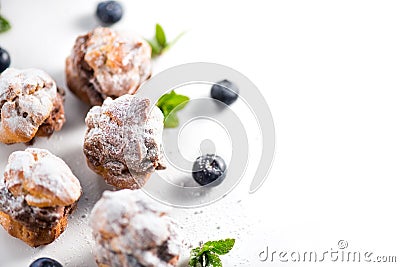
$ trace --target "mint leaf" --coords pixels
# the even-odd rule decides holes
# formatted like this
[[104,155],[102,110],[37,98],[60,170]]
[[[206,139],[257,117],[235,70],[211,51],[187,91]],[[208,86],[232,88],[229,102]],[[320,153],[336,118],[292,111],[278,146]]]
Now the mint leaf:
[[165,94],[161,96],[157,103],[157,105],[161,110],[163,112],[164,118],[164,126],[167,128],[174,128],[178,126],[179,124],[179,120],[177,116],[176,112],[183,109],[186,105],[190,99],[189,97],[182,95],[178,94],[177,95],[173,89],[170,93]]
[[233,239],[224,239],[226,240],[213,241],[209,241],[205,243],[203,247],[210,251],[212,251],[218,254],[219,255],[223,255],[228,253],[233,247],[235,243],[235,240]]
[[145,40],[148,42],[152,49],[152,56],[157,55],[161,53],[161,48],[157,42],[153,40]]
[[211,252],[206,252],[206,267],[222,267],[222,263],[218,255],[215,254]]
[[222,263],[218,255],[223,255],[228,253],[233,247],[235,243],[235,239],[229,239],[214,241],[209,241],[199,247],[192,249],[190,255],[189,266],[194,267],[222,267]]
[[175,128],[179,126],[179,120],[175,112],[172,112],[168,114],[168,116],[164,118],[164,127],[167,128]]
[[155,57],[160,55],[167,50],[172,46],[183,36],[185,32],[183,32],[173,39],[173,41],[169,43],[167,42],[167,38],[165,32],[163,28],[160,24],[156,24],[155,29],[155,34],[153,38],[152,39],[148,39],[146,40],[152,48],[152,57]]
[[155,36],[158,43],[162,48],[164,48],[167,42],[166,40],[166,36],[164,31],[161,25],[160,24],[156,24],[155,31]]
[[0,15],[0,33],[3,33],[11,29],[11,25],[7,19]]
[[192,249],[191,254],[190,252],[189,266],[195,267],[199,264],[200,264],[199,260],[199,256],[200,248],[194,248],[196,249]]

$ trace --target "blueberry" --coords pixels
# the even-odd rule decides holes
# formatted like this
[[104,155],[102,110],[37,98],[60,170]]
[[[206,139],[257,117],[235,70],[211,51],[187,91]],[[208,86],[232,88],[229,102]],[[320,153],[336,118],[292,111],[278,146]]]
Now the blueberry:
[[102,1],[104,2],[100,2],[97,6],[96,14],[100,21],[106,25],[110,25],[119,21],[122,17],[123,13],[123,9],[120,3],[116,1]]
[[213,85],[211,89],[211,97],[218,100],[223,102],[228,105],[229,105],[236,101],[238,97],[239,91],[238,87],[234,84],[228,80],[224,80],[220,81]]
[[226,171],[226,165],[224,161],[220,156],[212,154],[208,154],[200,156],[196,159],[193,165],[192,171],[192,175],[196,182],[203,186],[208,184],[215,185],[220,184],[225,177]]
[[0,49],[0,73],[7,69],[10,65],[10,58],[9,53],[5,50],[1,48]]
[[44,257],[36,260],[32,263],[31,263],[29,267],[62,267],[62,265],[57,261],[53,259]]

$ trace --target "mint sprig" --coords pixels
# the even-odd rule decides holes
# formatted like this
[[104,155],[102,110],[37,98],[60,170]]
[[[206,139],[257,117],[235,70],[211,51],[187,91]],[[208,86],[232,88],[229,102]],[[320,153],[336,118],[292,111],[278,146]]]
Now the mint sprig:
[[166,36],[164,31],[160,24],[156,24],[155,31],[155,36],[158,43],[161,47],[165,47],[167,43]]
[[220,255],[224,255],[228,253],[233,247],[235,243],[235,239],[229,239],[214,241],[209,241],[199,247],[192,249],[190,255],[189,266],[194,267],[222,267],[222,263],[219,257]]
[[178,126],[179,124],[179,120],[176,113],[184,108],[190,99],[190,98],[184,95],[176,94],[174,90],[173,90],[169,93],[165,94],[161,96],[157,103],[157,105],[161,110],[163,112],[164,118],[164,127],[169,128],[174,128]]
[[7,19],[0,15],[0,33],[3,33],[11,29],[11,25]]
[[163,28],[160,24],[157,23],[155,27],[155,34],[153,38],[154,39],[148,39],[146,40],[152,48],[152,57],[155,57],[160,55],[167,50],[172,46],[183,36],[185,32],[183,32],[176,37],[170,42],[167,41],[167,38],[165,32]]

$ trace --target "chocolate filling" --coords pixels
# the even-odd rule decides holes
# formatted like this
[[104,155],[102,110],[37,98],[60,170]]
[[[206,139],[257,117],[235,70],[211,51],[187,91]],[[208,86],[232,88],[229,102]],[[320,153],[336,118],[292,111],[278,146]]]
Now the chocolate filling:
[[78,37],[73,49],[75,55],[72,60],[73,67],[77,73],[78,79],[71,81],[67,79],[68,86],[74,94],[78,95],[85,94],[82,96],[84,101],[93,105],[101,105],[106,97],[101,94],[96,88],[99,87],[95,78],[93,69],[89,66],[85,60],[85,56],[87,49],[87,40],[94,34],[90,31],[88,34]]
[[6,187],[0,187],[0,211],[5,213],[22,224],[26,227],[32,230],[39,228],[45,229],[54,227],[59,221],[63,217],[72,213],[75,209],[77,205],[77,202],[71,205],[63,207],[48,207],[42,208],[29,206],[26,202],[23,196],[16,197],[11,194]]
[[52,135],[54,131],[57,131],[61,129],[65,121],[64,110],[63,104],[65,100],[65,92],[62,88],[58,87],[57,88],[57,96],[54,105],[53,109],[50,115],[40,126],[35,136],[46,137],[48,137]]

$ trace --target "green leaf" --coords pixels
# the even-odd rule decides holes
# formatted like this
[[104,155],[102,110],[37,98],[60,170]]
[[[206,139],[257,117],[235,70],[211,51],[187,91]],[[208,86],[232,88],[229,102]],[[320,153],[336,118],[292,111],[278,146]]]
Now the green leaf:
[[7,19],[0,15],[0,33],[3,33],[11,29],[11,25]]
[[231,239],[227,238],[229,239],[214,241],[209,241],[204,244],[203,245],[192,250],[190,254],[189,266],[194,267],[222,267],[222,263],[218,255],[223,255],[228,253],[233,247],[235,243],[235,239]]
[[162,96],[160,98],[157,103],[157,106],[162,107],[168,104],[171,99],[173,102],[174,97],[177,95],[173,89],[170,93],[165,94]]
[[147,40],[149,39],[145,40],[148,42],[152,49],[152,57],[157,56],[155,55],[159,55],[161,54],[161,50],[162,50],[161,48],[158,44],[158,43],[153,40]]
[[196,267],[199,263],[200,265],[199,260],[199,256],[200,248],[194,248],[196,249],[192,249],[190,253],[189,266]]
[[194,267],[202,267],[201,263],[199,262],[197,258],[194,260],[191,259],[189,262],[189,266]]
[[232,239],[228,238],[228,239],[216,241],[210,241],[206,242],[203,246],[203,251],[212,251],[218,254],[219,255],[223,255],[228,253],[233,247],[235,243],[235,239]]
[[165,32],[163,28],[160,24],[156,24],[155,29],[155,34],[153,38],[151,40],[149,39],[145,40],[149,43],[152,48],[152,56],[153,58],[160,55],[164,52],[166,51],[178,41],[185,33],[186,32],[181,33],[170,42],[168,44],[167,39]]
[[206,267],[222,267],[222,263],[218,255],[215,254],[211,252],[206,252]]
[[183,109],[185,105],[186,105],[190,98],[186,96],[178,94],[176,94],[173,90],[169,93],[165,94],[158,100],[157,104],[158,108],[159,106],[163,112],[172,112],[173,110],[177,111]]
[[161,25],[160,24],[156,24],[155,31],[155,36],[158,43],[161,48],[164,48],[166,46],[167,42],[165,33]]
[[178,126],[179,124],[179,120],[176,113],[184,108],[190,99],[189,97],[183,95],[177,94],[173,90],[169,93],[165,94],[161,96],[157,103],[157,105],[161,110],[163,112],[164,118],[164,126],[167,128],[174,128]]
[[165,116],[164,123],[164,127],[167,128],[175,128],[179,126],[179,120],[175,112],[170,112],[166,118]]

